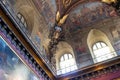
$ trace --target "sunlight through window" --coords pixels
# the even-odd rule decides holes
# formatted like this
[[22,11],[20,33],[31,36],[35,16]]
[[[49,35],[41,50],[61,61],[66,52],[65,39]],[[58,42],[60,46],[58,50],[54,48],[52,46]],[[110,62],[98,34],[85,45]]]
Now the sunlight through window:
[[60,69],[62,70],[60,70],[62,74],[72,71],[76,69],[77,69],[77,67],[75,63],[75,61],[72,55],[70,54],[64,54],[60,59]]
[[100,62],[111,58],[116,56],[117,55],[113,52],[111,52],[109,47],[103,42],[98,42],[93,45],[94,61],[96,62]]

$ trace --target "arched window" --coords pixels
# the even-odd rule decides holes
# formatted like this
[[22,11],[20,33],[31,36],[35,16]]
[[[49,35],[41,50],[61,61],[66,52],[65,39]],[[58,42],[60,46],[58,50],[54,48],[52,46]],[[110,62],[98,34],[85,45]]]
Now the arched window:
[[75,61],[72,55],[70,54],[64,54],[60,59],[60,66],[61,72],[62,74],[75,70],[77,68],[75,62]]
[[26,21],[23,15],[19,13],[18,12],[17,16],[19,20],[25,27],[26,29],[27,25]]
[[92,29],[89,33],[88,35],[87,42],[89,49],[91,53],[91,55],[93,59],[94,63],[100,62],[114,57],[117,56],[117,55],[109,39],[105,33],[101,31],[96,29]]
[[93,48],[93,57],[95,62],[100,62],[111,58],[116,56],[117,55],[113,52],[111,52],[109,47],[106,43],[102,42],[97,42],[93,45],[92,50]]

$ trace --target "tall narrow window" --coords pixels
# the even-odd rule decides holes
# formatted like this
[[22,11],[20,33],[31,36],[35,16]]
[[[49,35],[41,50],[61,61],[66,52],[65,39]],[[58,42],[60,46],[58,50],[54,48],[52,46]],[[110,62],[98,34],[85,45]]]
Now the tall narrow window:
[[23,15],[19,13],[18,12],[17,16],[19,20],[25,27],[26,29],[27,25],[26,21]]
[[116,56],[116,53],[112,52],[111,52],[109,47],[106,43],[102,42],[98,42],[94,44],[93,47],[93,53],[94,57],[93,57],[95,62],[100,62],[111,58]]
[[75,61],[72,55],[70,54],[64,54],[60,59],[60,66],[61,72],[62,74],[75,70],[77,68],[75,62]]

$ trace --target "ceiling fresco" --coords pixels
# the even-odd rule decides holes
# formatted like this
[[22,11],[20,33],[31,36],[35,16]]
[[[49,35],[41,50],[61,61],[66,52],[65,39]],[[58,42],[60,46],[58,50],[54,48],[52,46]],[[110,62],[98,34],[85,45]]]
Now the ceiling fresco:
[[43,15],[46,21],[50,28],[51,27],[54,25],[55,21],[55,16],[57,8],[56,3],[56,1],[54,0],[33,0],[33,2],[40,13],[41,15],[42,13],[42,17]]
[[[56,24],[57,25],[59,26],[57,27],[62,27],[62,31],[64,35],[64,37],[65,39],[62,40],[71,41],[77,41],[78,39],[78,35],[74,36],[74,32],[75,33],[79,31],[79,35],[83,33],[82,32],[83,28],[85,30],[84,28],[89,28],[87,27],[94,25],[92,24],[98,23],[105,19],[109,19],[111,17],[110,12],[113,11],[113,8],[108,6],[108,5],[101,3],[100,0],[33,0],[33,2],[40,13],[45,19],[49,27],[53,27],[54,28],[55,26],[55,23],[59,22],[61,19],[65,20],[65,24],[64,22],[64,20],[62,25]],[[58,37],[57,39],[60,40],[61,39],[58,39],[60,37],[57,33],[59,34],[59,29],[58,31],[54,29],[53,28],[53,34],[54,34],[56,33],[56,35],[54,36],[55,35],[53,35],[52,38],[56,37],[56,36],[57,34]],[[59,17],[59,19],[57,22],[57,17]],[[78,44],[81,38],[80,36],[79,39]],[[66,17],[64,16],[69,15]],[[55,41],[50,41],[52,42],[56,41],[54,40]],[[59,15],[56,14],[59,13]],[[51,45],[54,43],[50,44]]]
[[64,15],[70,7],[78,1],[79,0],[58,0],[58,10],[59,10],[61,15]]
[[66,22],[66,26],[69,26],[70,33],[72,30],[72,32],[76,31],[80,29],[86,28],[86,27],[91,25],[95,23],[96,22],[98,22],[104,19],[106,19],[110,17],[111,17],[110,14],[110,13],[113,9],[110,7],[109,7],[106,5],[99,2],[87,2],[89,3],[85,3],[80,5],[69,14],[69,17]]
[[57,7],[58,5],[58,11],[60,11],[60,14],[63,15],[67,14],[73,10],[75,10],[73,9],[77,7],[75,6],[81,5],[79,4],[90,2],[99,1],[101,0],[57,0],[57,5],[58,3]]
[[[34,3],[39,12],[43,15],[49,27],[53,27],[56,22],[55,19],[57,11],[59,11],[61,17],[67,14],[69,14],[69,16],[65,24],[66,25],[62,27],[69,26],[69,30],[72,31],[76,31],[81,29],[82,28],[86,28],[84,27],[92,25],[94,22],[98,22],[102,20],[110,17],[110,14],[109,14],[113,9],[110,7],[105,7],[108,5],[103,4],[97,0],[86,0],[88,1],[84,0],[33,0]],[[102,17],[99,17],[100,16]]]
[[32,0],[36,7],[40,13],[41,15],[42,13],[42,17],[43,15],[45,19],[49,26],[53,26],[55,23],[55,17],[58,10],[60,12],[60,16],[62,17],[66,14],[70,14],[68,13],[72,11],[77,8],[75,7],[83,3],[95,1],[99,1],[97,0],[86,0],[88,1],[84,0]]
[[65,16],[64,15],[69,13],[69,12],[73,10],[73,8],[74,8],[80,4],[86,2],[93,1],[97,1],[95,0],[56,0],[57,10],[58,11],[59,11],[61,16]]

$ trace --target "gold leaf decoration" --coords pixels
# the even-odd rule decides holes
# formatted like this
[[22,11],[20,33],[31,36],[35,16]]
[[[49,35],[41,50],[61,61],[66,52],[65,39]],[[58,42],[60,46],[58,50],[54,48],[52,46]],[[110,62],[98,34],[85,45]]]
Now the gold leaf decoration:
[[62,19],[61,18],[58,24],[60,26],[64,23],[68,16],[68,14],[64,15]]
[[58,22],[60,19],[60,12],[58,10],[56,16],[56,21]]
[[109,4],[113,2],[116,3],[118,1],[116,0],[102,0],[102,2]]
[[63,4],[66,9],[71,3],[71,0],[63,0]]

